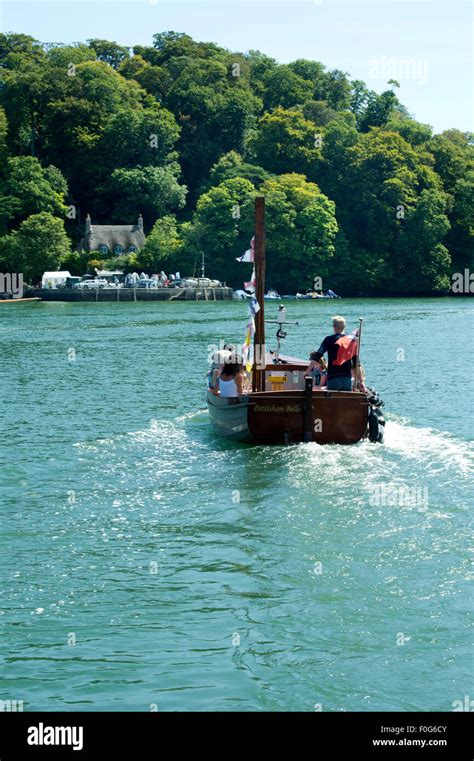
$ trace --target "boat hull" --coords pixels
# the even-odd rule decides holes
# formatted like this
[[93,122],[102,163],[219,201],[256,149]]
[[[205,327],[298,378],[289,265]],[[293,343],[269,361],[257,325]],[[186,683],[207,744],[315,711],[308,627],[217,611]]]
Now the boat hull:
[[211,422],[215,431],[221,436],[235,441],[248,442],[254,441],[250,433],[248,426],[248,408],[249,396],[247,395],[237,398],[224,398],[213,395],[209,389],[206,393],[206,399],[210,416]]
[[355,392],[331,391],[313,391],[311,399],[311,410],[308,412],[305,392],[298,390],[288,391],[253,392],[238,399],[225,399],[214,396],[208,391],[207,399],[211,420],[216,431],[221,435],[234,440],[252,442],[260,444],[288,444],[311,441],[321,444],[355,444],[367,435],[369,405],[366,394]]

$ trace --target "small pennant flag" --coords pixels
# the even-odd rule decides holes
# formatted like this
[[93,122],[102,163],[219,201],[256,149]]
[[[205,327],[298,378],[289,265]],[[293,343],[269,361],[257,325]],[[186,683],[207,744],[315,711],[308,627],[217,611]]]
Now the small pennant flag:
[[253,316],[257,314],[260,310],[260,305],[254,295],[251,299],[250,306],[250,314]]
[[255,332],[255,316],[260,309],[260,305],[254,295],[250,302],[248,310],[248,320],[246,328],[246,335],[242,350],[243,362],[247,372],[251,372],[253,365],[253,349],[252,342]]
[[241,262],[254,262],[254,252],[255,236],[253,236],[250,243],[250,249],[249,249],[240,257],[236,258],[236,261]]
[[255,331],[255,325],[254,318],[252,313],[250,313],[249,320],[247,324],[246,335],[242,350],[243,362],[247,371],[250,372],[252,368],[251,348],[251,344]]

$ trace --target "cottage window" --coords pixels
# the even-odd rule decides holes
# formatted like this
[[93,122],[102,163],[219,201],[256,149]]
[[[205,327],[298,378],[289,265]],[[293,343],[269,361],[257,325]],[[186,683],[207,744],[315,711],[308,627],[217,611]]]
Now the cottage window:
[[128,251],[129,249],[129,253],[133,253],[137,251],[137,247],[133,245],[130,245]]
[[107,254],[108,252],[108,246],[104,244],[102,244],[99,249],[102,254]]
[[122,253],[123,251],[123,249],[121,245],[116,245],[114,248],[114,253],[118,255]]

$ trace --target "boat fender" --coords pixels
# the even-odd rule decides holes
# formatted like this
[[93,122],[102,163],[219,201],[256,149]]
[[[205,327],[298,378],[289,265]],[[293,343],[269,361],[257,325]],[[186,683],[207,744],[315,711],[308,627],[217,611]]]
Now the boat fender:
[[381,409],[379,408],[375,408],[375,413],[377,416],[379,420],[379,425],[385,426],[386,422],[384,415]]
[[374,443],[382,443],[384,438],[385,419],[379,409],[370,407],[368,420],[369,434],[369,440]]
[[368,400],[370,404],[374,407],[381,407],[385,406],[383,401],[380,397],[377,391],[369,387],[368,392],[369,392],[368,396]]

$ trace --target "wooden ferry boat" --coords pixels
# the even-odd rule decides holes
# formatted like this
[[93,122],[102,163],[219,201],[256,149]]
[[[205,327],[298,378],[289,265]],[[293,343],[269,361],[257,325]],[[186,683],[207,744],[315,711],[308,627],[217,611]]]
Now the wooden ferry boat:
[[[230,398],[213,395],[211,390],[207,389],[207,402],[212,424],[217,433],[229,439],[260,444],[291,444],[301,442],[315,442],[319,444],[354,444],[366,437],[373,441],[382,441],[385,421],[379,407],[383,404],[377,397],[359,390],[349,391],[313,390],[313,378],[305,378],[309,363],[305,360],[282,356],[277,352],[267,352],[265,344],[264,293],[265,267],[265,206],[263,197],[257,197],[256,203],[255,256],[256,296],[260,309],[255,315],[254,360],[252,372],[252,390],[240,397]],[[258,362],[259,357],[266,360]]]

